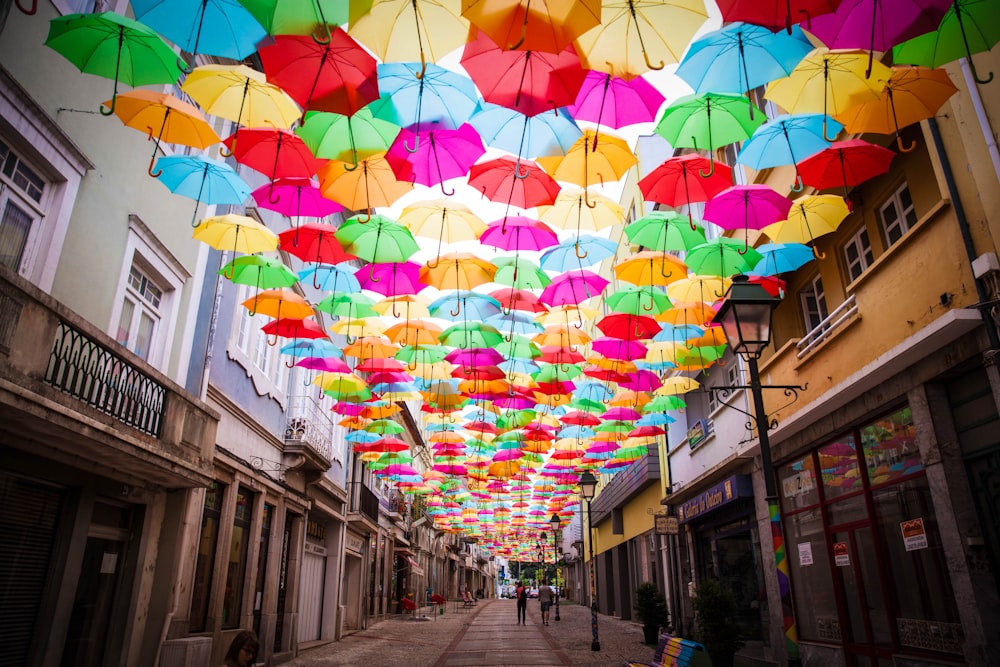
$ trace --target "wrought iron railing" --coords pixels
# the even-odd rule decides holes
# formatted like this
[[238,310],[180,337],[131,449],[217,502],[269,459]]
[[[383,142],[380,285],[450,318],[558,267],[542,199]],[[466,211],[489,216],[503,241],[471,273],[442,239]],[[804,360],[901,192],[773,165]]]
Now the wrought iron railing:
[[61,319],[57,328],[45,377],[47,383],[134,428],[154,437],[160,438],[166,390],[162,385],[118,355]]
[[808,354],[842,325],[859,314],[855,295],[853,294],[832,312],[813,329],[796,343],[797,357],[801,358]]
[[379,513],[379,501],[378,496],[365,485],[361,484],[360,488],[359,503],[358,508],[360,513],[375,521],[378,521]]
[[289,441],[296,441],[309,446],[327,460],[331,460],[332,454],[333,422],[312,396],[300,395],[290,397],[288,409],[284,440]]

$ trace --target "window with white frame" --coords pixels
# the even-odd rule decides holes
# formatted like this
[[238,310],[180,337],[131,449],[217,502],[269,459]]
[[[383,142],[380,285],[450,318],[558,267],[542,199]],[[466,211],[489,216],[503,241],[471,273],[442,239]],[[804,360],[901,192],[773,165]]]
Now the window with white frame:
[[30,248],[30,241],[43,214],[42,204],[47,183],[44,178],[5,143],[0,139],[0,263],[16,272],[20,272]]
[[252,380],[259,395],[268,395],[284,406],[287,396],[289,374],[285,359],[280,353],[282,339],[269,336],[261,330],[272,319],[260,314],[251,315],[251,310],[242,304],[246,301],[254,299],[255,289],[251,286],[239,285],[237,293],[237,305],[228,346],[229,357],[241,365]]
[[859,278],[862,274],[874,262],[874,258],[866,226],[862,226],[853,236],[848,239],[844,246],[844,255],[848,274],[851,282]]
[[917,218],[912,199],[907,182],[897,189],[880,208],[880,215],[887,246],[891,246],[901,238],[916,222]]
[[[726,365],[716,367],[715,374],[717,378],[722,374],[722,382],[717,382],[712,386],[719,387],[726,387],[731,389],[742,384],[741,377],[740,363],[739,359],[734,357],[728,361]],[[709,400],[708,407],[709,415],[713,414],[722,404],[720,393],[712,390],[709,394]]]
[[150,271],[146,270],[133,260],[128,278],[115,337],[118,342],[144,360],[149,360],[154,341],[162,316],[160,309],[165,289],[150,276]]
[[800,298],[807,332],[815,329],[828,317],[829,313],[826,302],[821,276],[816,276],[807,287],[800,292]]

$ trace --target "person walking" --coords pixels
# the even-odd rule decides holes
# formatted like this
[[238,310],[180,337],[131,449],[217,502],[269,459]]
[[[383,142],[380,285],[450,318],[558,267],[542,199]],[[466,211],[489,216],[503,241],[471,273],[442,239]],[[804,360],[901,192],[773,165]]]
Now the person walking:
[[232,641],[224,658],[223,667],[247,667],[254,664],[259,650],[259,642],[254,632],[247,630],[243,630],[238,633]]
[[555,590],[544,581],[539,588],[538,593],[538,597],[540,602],[541,614],[543,625],[548,626],[549,624],[549,613],[554,600]]
[[517,582],[517,585],[515,593],[516,599],[518,623],[520,625],[524,625],[526,621],[526,611],[528,595],[528,588],[521,582]]

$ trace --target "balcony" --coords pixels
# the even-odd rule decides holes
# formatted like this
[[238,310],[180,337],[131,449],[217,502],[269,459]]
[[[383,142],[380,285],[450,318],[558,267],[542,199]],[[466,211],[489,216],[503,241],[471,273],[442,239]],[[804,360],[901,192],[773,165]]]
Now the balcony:
[[331,468],[332,459],[333,421],[313,397],[305,395],[291,396],[289,401],[284,439],[286,457],[291,456],[297,458],[297,464],[290,466],[301,470],[323,472]]
[[212,465],[218,414],[87,321],[8,269],[0,267],[0,420],[8,435],[4,443],[137,486],[157,485],[169,488],[204,486],[212,480]]
[[360,481],[350,482],[350,487],[348,511],[348,522],[361,522],[373,530],[377,530],[379,523],[379,509],[380,505],[378,495]]

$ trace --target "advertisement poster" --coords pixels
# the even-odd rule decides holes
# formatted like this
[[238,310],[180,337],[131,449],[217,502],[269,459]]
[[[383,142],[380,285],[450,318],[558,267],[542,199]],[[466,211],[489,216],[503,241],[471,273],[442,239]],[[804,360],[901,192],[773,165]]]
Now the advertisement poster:
[[905,548],[906,551],[911,551],[928,548],[927,536],[922,517],[910,520],[903,521],[900,525]]
[[810,542],[798,543],[798,550],[800,566],[807,566],[813,564],[813,557],[811,544]]
[[839,567],[848,567],[851,565],[849,551],[849,547],[847,542],[836,542],[833,546],[835,565]]

